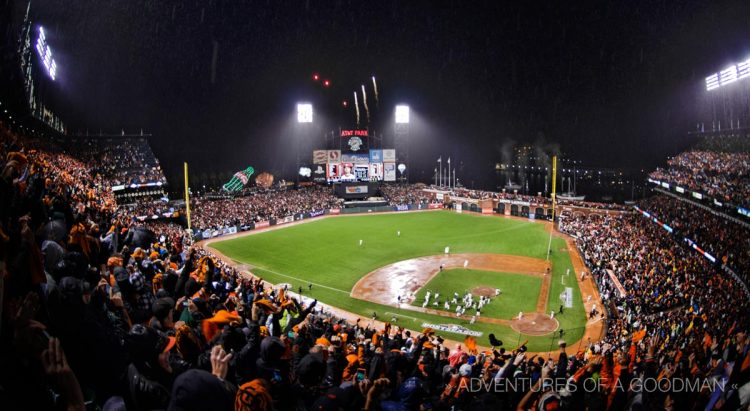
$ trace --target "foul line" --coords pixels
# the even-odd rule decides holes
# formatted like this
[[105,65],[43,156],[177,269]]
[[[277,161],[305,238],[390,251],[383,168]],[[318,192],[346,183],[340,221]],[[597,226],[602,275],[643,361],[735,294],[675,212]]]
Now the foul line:
[[275,274],[284,277],[288,278],[305,283],[311,284],[315,286],[328,289],[339,292],[344,293],[348,295],[350,292],[328,286],[321,284],[316,283],[285,274],[263,267],[259,266],[255,266],[255,268]]

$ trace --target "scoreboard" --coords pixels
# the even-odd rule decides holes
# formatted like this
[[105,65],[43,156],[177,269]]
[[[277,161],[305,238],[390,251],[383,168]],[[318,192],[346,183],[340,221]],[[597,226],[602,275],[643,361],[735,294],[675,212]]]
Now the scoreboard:
[[369,130],[340,130],[339,149],[335,150],[313,150],[311,170],[325,170],[325,178],[318,172],[315,182],[359,182],[382,181],[396,181],[396,154],[394,149],[369,149]]

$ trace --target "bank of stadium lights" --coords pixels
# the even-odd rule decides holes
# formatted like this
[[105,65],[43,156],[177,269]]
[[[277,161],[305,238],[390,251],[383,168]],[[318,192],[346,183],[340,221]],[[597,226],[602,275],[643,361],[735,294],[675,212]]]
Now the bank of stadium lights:
[[408,124],[410,121],[410,110],[409,106],[405,105],[397,105],[395,109],[395,122],[398,124]]
[[313,109],[312,104],[308,103],[297,103],[297,123],[313,123]]
[[750,78],[750,59],[731,66],[707,77],[706,78],[706,89],[710,91],[746,78]]
[[36,49],[41,60],[46,69],[48,74],[52,80],[55,80],[57,67],[55,60],[52,57],[52,52],[49,46],[46,41],[45,33],[43,27],[39,26],[39,34],[36,45]]

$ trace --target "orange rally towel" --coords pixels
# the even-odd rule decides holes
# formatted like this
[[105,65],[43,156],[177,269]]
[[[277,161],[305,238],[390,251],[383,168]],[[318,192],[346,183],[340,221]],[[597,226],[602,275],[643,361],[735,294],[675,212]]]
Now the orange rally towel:
[[238,323],[241,321],[241,317],[235,314],[230,313],[225,310],[219,310],[212,318],[204,320],[201,325],[206,341],[211,341],[225,324]]

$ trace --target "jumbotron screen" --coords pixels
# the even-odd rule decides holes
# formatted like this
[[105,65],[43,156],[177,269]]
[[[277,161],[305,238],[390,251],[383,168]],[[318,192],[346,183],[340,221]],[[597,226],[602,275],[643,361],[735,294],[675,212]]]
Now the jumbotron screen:
[[[359,150],[355,153],[344,150],[313,150],[313,163],[310,168],[313,172],[311,177],[316,181],[336,182],[375,181],[396,181],[396,154],[394,149],[371,149],[367,150]],[[324,169],[325,177],[321,174]]]

